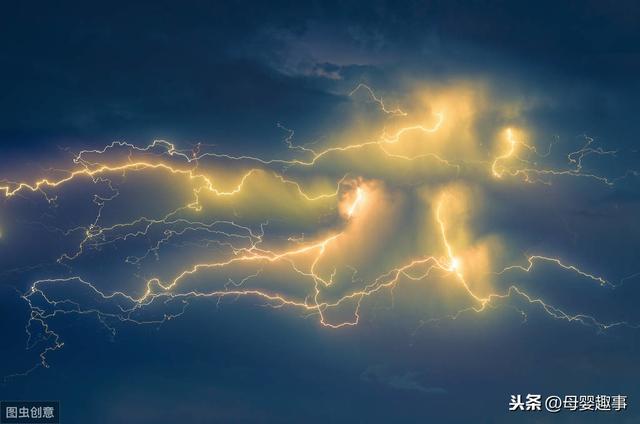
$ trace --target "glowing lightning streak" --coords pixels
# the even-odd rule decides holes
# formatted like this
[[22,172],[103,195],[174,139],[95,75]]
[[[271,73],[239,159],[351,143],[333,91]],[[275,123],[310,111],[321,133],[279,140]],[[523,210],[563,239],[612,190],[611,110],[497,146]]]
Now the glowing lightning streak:
[[[535,167],[528,161],[518,156],[516,152],[517,146],[521,146],[535,153],[540,157],[545,157],[549,155],[551,150],[551,145],[546,154],[539,154],[537,148],[522,141],[517,140],[511,128],[507,128],[505,132],[506,136],[506,141],[508,146],[505,152],[497,156],[493,161],[491,165],[491,170],[493,177],[500,179],[506,174],[512,176],[519,176],[523,177],[525,182],[531,183],[536,182],[551,183],[535,178],[531,176],[561,176],[582,177],[596,180],[607,185],[612,186],[614,182],[629,176],[637,175],[637,171],[627,170],[623,176],[612,179],[604,176],[591,173],[583,172],[583,159],[588,155],[592,154],[602,156],[616,156],[617,150],[605,150],[601,147],[595,148],[591,147],[594,139],[586,136],[586,142],[579,150],[567,154],[567,160],[569,164],[574,166],[574,168],[564,169],[539,169]],[[524,164],[524,167],[508,170],[502,163],[511,160]]]
[[508,144],[508,148],[506,152],[501,155],[497,156],[493,162],[491,168],[493,176],[497,178],[502,178],[504,171],[499,169],[499,163],[510,158],[514,155],[516,144],[511,128],[507,128],[506,133],[506,139]]
[[373,90],[366,84],[361,83],[349,93],[349,96],[353,96],[358,90],[362,89],[366,90],[374,102],[376,102],[384,113],[396,116],[407,116],[408,114],[399,108],[392,109],[388,109],[385,104],[381,98],[377,97]]
[[555,258],[537,255],[527,257],[528,266],[515,265],[509,266],[500,271],[498,274],[502,274],[509,270],[518,269],[528,273],[531,271],[536,261],[544,261],[551,262],[566,270],[572,271],[579,275],[595,281],[603,286],[605,285],[613,287],[613,284],[602,278],[583,271],[573,265],[567,265],[560,261],[559,259]]
[[[354,290],[332,302],[322,301],[320,288],[332,286],[337,272],[335,268],[329,277],[322,277],[317,270],[327,248],[345,233],[339,232],[309,244],[304,243],[304,239],[288,237],[302,246],[290,250],[274,251],[261,248],[265,229],[256,234],[250,228],[227,222],[243,235],[212,228],[219,222],[207,223],[176,218],[177,213],[185,208],[201,210],[200,197],[204,191],[217,196],[233,196],[241,192],[248,178],[264,170],[257,167],[245,172],[236,187],[229,191],[216,189],[211,178],[197,171],[199,160],[209,157],[238,161],[247,160],[263,165],[313,166],[322,158],[332,153],[341,153],[370,146],[379,146],[387,156],[412,160],[429,154],[448,164],[447,160],[432,153],[412,157],[390,154],[384,146],[399,143],[404,135],[410,132],[434,133],[440,129],[444,121],[444,113],[434,113],[437,120],[433,126],[414,125],[403,127],[391,134],[383,133],[378,140],[328,148],[319,152],[292,144],[293,131],[280,127],[290,132],[285,141],[287,148],[313,154],[310,160],[263,159],[256,157],[219,154],[181,151],[167,141],[156,141],[145,147],[138,147],[127,143],[115,142],[99,150],[81,151],[73,161],[82,167],[57,180],[44,178],[31,184],[23,182],[0,186],[0,190],[8,199],[23,191],[42,192],[46,188],[56,188],[79,177],[90,177],[94,182],[106,174],[131,171],[162,170],[174,175],[186,176],[193,184],[194,202],[177,209],[160,218],[142,217],[131,222],[104,227],[98,226],[101,210],[110,198],[96,198],[99,213],[94,223],[87,228],[78,252],[72,256],[62,255],[66,259],[73,259],[82,253],[85,244],[110,232],[143,224],[145,228],[104,242],[109,243],[115,240],[147,234],[152,225],[166,224],[170,229],[147,254],[155,251],[171,237],[195,230],[246,240],[249,246],[238,247],[230,242],[220,242],[231,249],[231,256],[223,261],[197,263],[166,281],[156,278],[146,280],[144,293],[138,297],[119,291],[107,294],[79,277],[35,281],[24,297],[32,311],[26,333],[32,336],[28,326],[37,321],[45,335],[53,340],[53,346],[47,346],[40,356],[42,365],[46,366],[46,354],[63,346],[58,335],[50,329],[46,320],[56,315],[69,313],[94,314],[106,325],[105,318],[139,323],[162,322],[178,315],[167,315],[161,320],[144,321],[133,318],[132,313],[162,297],[169,300],[199,297],[255,296],[273,303],[275,307],[292,306],[319,315],[321,325],[332,328],[355,325],[359,322],[360,305],[363,299],[384,289],[393,289],[402,277],[421,282],[434,269],[453,275],[476,305],[456,312],[454,318],[467,311],[481,312],[494,300],[507,298],[514,294],[520,295],[530,303],[539,305],[554,318],[592,324],[601,329],[628,323],[603,324],[584,314],[570,315],[512,286],[505,292],[481,296],[472,291],[464,276],[462,260],[455,253],[455,249],[448,239],[444,208],[450,194],[445,193],[436,201],[435,216],[446,257],[425,256],[411,260],[376,277],[360,290]],[[224,291],[173,293],[182,281],[206,269],[222,269],[234,264],[259,263],[288,263],[294,272],[313,281],[315,291],[302,301],[262,290],[241,288],[248,280],[257,276],[261,271],[249,275],[237,283],[225,284]],[[516,140],[509,127],[506,131],[507,150],[495,158],[491,165],[491,175],[499,179],[506,175],[524,175],[529,182],[529,174],[586,176],[606,181],[603,177],[582,173],[582,158],[588,154],[614,154],[614,152],[591,147],[592,139],[581,149],[570,154],[568,159],[577,169],[565,171],[539,170],[527,168],[508,171],[503,164],[511,159],[526,162],[515,154],[519,144],[536,153],[535,147]],[[49,284],[62,284],[71,282],[82,284],[104,299],[128,302],[129,306],[117,305],[119,312],[111,313],[96,309],[86,309],[68,299],[60,301],[49,298],[42,288]],[[529,256],[528,266],[516,265],[508,266],[498,275],[510,270],[531,271],[536,261],[546,261],[604,285],[611,285],[605,280],[558,259],[544,256]],[[306,193],[298,182],[274,171],[273,176],[283,184],[293,186],[301,197],[309,201],[337,197],[347,176],[341,177],[334,191],[313,196]],[[99,156],[116,147],[129,149],[128,163],[116,165],[107,165],[87,159],[90,154]],[[195,167],[182,168],[161,162],[133,161],[133,153],[151,153],[161,148],[160,155],[181,159]],[[336,323],[328,322],[325,315],[326,310],[355,300],[355,319]],[[384,113],[394,116],[407,116],[400,108],[391,109],[366,85],[360,84],[349,95],[360,89],[366,90]],[[347,211],[347,219],[356,219],[365,202],[365,192],[359,185],[355,191],[355,198]],[[294,260],[311,254],[312,262],[308,269],[301,269]],[[41,296],[53,312],[46,311],[34,303],[35,296]],[[182,230],[175,228],[177,224],[185,225]],[[130,263],[140,262],[140,258],[133,258]]]
[[350,207],[348,211],[348,218],[352,217],[355,211],[358,207],[363,201],[364,197],[363,191],[361,187],[357,187],[356,190],[356,198],[352,205]]

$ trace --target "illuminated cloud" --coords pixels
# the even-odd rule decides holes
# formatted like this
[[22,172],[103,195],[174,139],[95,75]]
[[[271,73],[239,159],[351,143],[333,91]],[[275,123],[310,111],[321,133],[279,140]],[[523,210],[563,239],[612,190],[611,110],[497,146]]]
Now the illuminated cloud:
[[[203,144],[187,150],[167,141],[156,141],[144,147],[117,141],[99,149],[79,151],[68,170],[54,170],[44,176],[0,184],[5,203],[17,213],[21,201],[40,202],[54,219],[38,225],[61,236],[65,249],[56,260],[68,272],[35,280],[23,297],[31,309],[28,336],[48,340],[40,356],[44,366],[48,353],[63,346],[63,338],[52,323],[59,315],[76,314],[96,316],[110,332],[118,322],[159,323],[182,316],[190,302],[198,298],[216,299],[217,303],[245,298],[276,308],[290,308],[332,330],[357,325],[373,303],[383,298],[408,297],[407,308],[422,310],[421,315],[431,321],[458,317],[509,304],[526,318],[524,304],[545,312],[550,318],[590,325],[601,331],[614,326],[636,326],[618,318],[603,320],[588,311],[566,309],[518,283],[516,279],[534,272],[542,262],[606,291],[616,286],[596,271],[561,257],[560,252],[533,251],[498,223],[489,228],[493,215],[519,216],[518,205],[508,199],[512,193],[535,191],[567,178],[609,187],[629,176],[629,172],[611,176],[584,169],[584,157],[611,157],[613,151],[594,146],[593,138],[566,154],[565,162],[546,163],[554,156],[553,145],[539,146],[532,141],[534,132],[523,123],[521,102],[501,100],[488,82],[461,81],[451,84],[416,84],[401,102],[391,102],[362,83],[345,96],[351,101],[350,126],[333,130],[322,143],[297,145],[290,129],[285,140],[285,152],[275,157],[225,153]],[[386,379],[390,386],[402,389],[429,391],[408,375]],[[10,244],[21,235],[8,233],[3,242]],[[501,192],[507,196],[495,202]]]

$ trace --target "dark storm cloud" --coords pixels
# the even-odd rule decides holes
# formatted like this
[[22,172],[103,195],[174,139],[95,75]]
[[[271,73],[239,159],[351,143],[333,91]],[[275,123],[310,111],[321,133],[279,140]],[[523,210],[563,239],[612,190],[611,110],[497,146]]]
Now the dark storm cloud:
[[[544,69],[589,79],[615,81],[620,87],[632,83],[639,68],[639,36],[636,27],[639,6],[632,2],[601,3],[513,2],[377,2],[333,2],[297,3],[195,2],[184,6],[174,2],[116,3],[101,6],[84,2],[42,3],[35,7],[16,4],[4,6],[1,70],[3,93],[0,103],[0,136],[6,144],[52,144],[101,143],[118,138],[144,142],[152,138],[168,138],[188,142],[226,143],[230,138],[257,145],[271,142],[279,136],[273,122],[288,118],[303,106],[307,116],[328,111],[337,100],[322,92],[329,86],[317,80],[347,78],[349,83],[378,74],[380,68],[402,67],[423,74],[426,68],[434,74],[476,70],[491,71],[516,64],[534,73]],[[300,120],[298,127],[314,126],[310,120]]]
[[[275,124],[281,121],[303,140],[311,140],[340,125],[344,96],[361,80],[384,92],[402,91],[407,80],[445,81],[458,77],[488,78],[505,99],[520,97],[534,100],[523,118],[546,140],[559,135],[559,149],[579,145],[585,132],[606,147],[619,149],[623,170],[637,165],[638,128],[640,53],[640,5],[636,2],[582,2],[444,1],[300,2],[50,2],[5,4],[1,10],[0,103],[0,171],[23,164],[9,163],[8,154],[32,155],[37,147],[47,156],[56,146],[97,147],[116,139],[144,144],[157,137],[183,143],[215,143],[218,149],[260,153],[282,148],[283,133]],[[355,329],[328,333],[295,314],[240,304],[217,306],[207,302],[190,307],[184,317],[160,328],[121,326],[114,340],[96,321],[82,321],[65,333],[66,348],[51,357],[52,367],[0,386],[0,398],[60,398],[70,422],[157,422],[231,420],[250,422],[391,422],[512,422],[514,418],[504,412],[510,392],[626,393],[638,399],[637,335],[616,331],[598,336],[593,329],[557,321],[535,308],[525,319],[510,309],[465,315],[458,321],[420,328],[372,319]],[[601,270],[618,280],[637,269],[638,186],[630,179],[615,189],[578,184],[542,195],[543,187],[534,189],[535,197],[508,191],[492,193],[496,206],[509,201],[518,214],[508,215],[497,207],[492,219],[478,224],[484,229],[506,228],[513,240],[534,240],[541,249],[555,241],[560,253],[583,259],[591,271]],[[0,348],[4,376],[37,362],[36,349],[24,353],[26,305],[17,297],[14,286],[24,291],[33,280],[47,275],[42,269],[28,271],[30,262],[55,261],[57,236],[32,227],[16,245],[0,241],[0,266],[23,269],[22,273],[0,271],[0,324],[6,341]],[[533,289],[551,289],[574,312],[581,301],[591,308],[601,297],[582,297],[581,284],[544,269],[537,274],[545,284],[530,283]],[[618,306],[612,311],[637,321],[638,280],[630,279],[619,289],[604,294]],[[24,224],[36,220],[44,206],[37,204],[18,212]],[[635,408],[620,419],[637,419]],[[578,198],[563,198],[565,191],[582,195]]]
[[[275,139],[280,135],[274,123],[294,113],[302,103],[308,110],[317,110],[336,101],[303,81],[282,77],[251,58],[241,59],[233,55],[234,49],[266,22],[277,23],[278,17],[272,9],[258,4],[245,8],[240,5],[198,4],[186,9],[173,3],[113,4],[105,8],[78,2],[64,5],[43,4],[36,10],[16,5],[4,14],[9,21],[3,28],[2,79],[5,85],[0,106],[0,134],[7,143],[28,139],[35,145],[54,141],[100,144],[113,139],[126,139],[144,143],[153,138],[170,138],[188,142],[224,143],[233,134],[234,139],[259,145],[274,140],[264,140],[265,133]],[[307,126],[308,122],[300,122],[299,127]]]
[[405,390],[416,391],[425,394],[430,395],[439,394],[437,395],[447,394],[446,390],[440,387],[429,387],[424,385],[419,381],[420,373],[412,372],[406,372],[402,374],[395,374],[384,365],[379,365],[375,366],[371,366],[362,372],[361,377],[362,380],[369,383],[376,383],[385,385],[393,389],[400,390]]

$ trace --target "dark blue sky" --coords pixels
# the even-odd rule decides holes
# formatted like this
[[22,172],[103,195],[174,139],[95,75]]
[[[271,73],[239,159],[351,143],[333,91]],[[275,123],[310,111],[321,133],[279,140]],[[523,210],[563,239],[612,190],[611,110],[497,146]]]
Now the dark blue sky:
[[[585,282],[551,267],[542,267],[527,279],[535,294],[556,300],[573,313],[588,311],[606,321],[640,322],[638,278],[623,279],[640,271],[640,185],[631,170],[639,169],[640,11],[639,2],[387,1],[353,2],[67,2],[5,3],[0,13],[0,179],[15,180],[44,173],[48,167],[69,168],[72,151],[97,148],[118,140],[145,146],[155,139],[169,140],[186,149],[203,142],[219,152],[276,157],[284,151],[282,123],[302,142],[316,141],[349,124],[350,89],[365,82],[391,98],[406,92],[417,80],[445,85],[463,79],[487,80],[497,101],[516,98],[533,104],[521,118],[541,136],[580,146],[583,134],[596,138],[599,147],[619,151],[615,160],[588,165],[609,176],[627,176],[612,187],[588,181],[563,180],[529,189],[489,189],[489,203],[499,204],[475,224],[487,233],[499,230],[528,252],[545,250],[569,259],[621,286],[604,292],[583,290]],[[420,325],[431,314],[411,314],[385,297],[357,327],[329,331],[295,310],[265,308],[248,298],[235,301],[195,300],[180,318],[158,325],[117,324],[114,336],[91,315],[68,314],[54,323],[66,346],[48,355],[49,369],[38,368],[26,376],[7,378],[0,386],[0,399],[60,399],[64,423],[356,422],[501,423],[639,422],[640,330],[621,325],[603,332],[596,327],[551,318],[540,308],[515,299],[485,313]],[[71,228],[93,196],[74,185],[54,207],[38,196],[0,200],[0,267],[0,375],[19,373],[38,363],[38,348],[25,350],[29,307],[20,296],[38,279],[72,274],[54,261],[79,239],[65,239],[54,228]],[[511,393],[572,394],[628,394],[629,410],[618,413],[507,413],[508,398]],[[119,277],[122,254],[109,245],[77,266],[85,274],[108,280]],[[526,322],[515,308],[527,310]],[[80,196],[66,204],[66,195]]]

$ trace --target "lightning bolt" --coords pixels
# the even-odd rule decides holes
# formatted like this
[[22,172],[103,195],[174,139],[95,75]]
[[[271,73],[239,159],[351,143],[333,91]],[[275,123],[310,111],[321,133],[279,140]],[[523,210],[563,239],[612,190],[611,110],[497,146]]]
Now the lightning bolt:
[[[207,252],[215,247],[217,253],[206,260],[177,266],[170,277],[148,276],[141,285],[123,290],[107,291],[80,275],[39,279],[21,296],[31,311],[26,327],[29,348],[44,345],[34,367],[48,367],[47,355],[65,345],[50,323],[57,317],[72,314],[94,316],[111,334],[115,334],[115,323],[160,324],[184,314],[190,300],[201,298],[223,299],[255,298],[274,308],[294,308],[307,316],[316,316],[320,325],[335,329],[359,324],[364,302],[379,293],[392,292],[403,281],[427,284],[435,279],[450,282],[453,290],[461,290],[470,304],[448,315],[425,322],[456,318],[466,313],[480,313],[499,302],[517,297],[546,313],[550,318],[592,326],[601,331],[617,326],[638,327],[628,322],[604,322],[584,313],[568,313],[512,284],[504,290],[479,290],[471,281],[478,278],[466,247],[450,234],[463,228],[449,207],[459,201],[459,195],[445,188],[430,197],[433,214],[430,220],[438,241],[431,251],[420,252],[391,265],[381,262],[382,271],[374,275],[362,276],[367,273],[347,263],[337,263],[336,256],[367,249],[366,233],[376,233],[376,213],[392,206],[384,202],[374,179],[348,172],[331,176],[321,189],[311,187],[303,172],[319,169],[322,158],[352,159],[351,154],[363,155],[373,147],[384,160],[414,164],[427,157],[455,170],[458,177],[472,161],[439,153],[437,137],[447,119],[456,119],[442,110],[429,115],[430,123],[419,122],[384,130],[372,140],[317,149],[293,144],[294,131],[278,124],[289,135],[284,139],[288,151],[299,155],[292,159],[237,156],[207,151],[201,145],[183,151],[170,142],[158,140],[144,147],[117,141],[100,149],[80,151],[73,159],[74,168],[32,181],[3,181],[0,190],[6,202],[41,194],[49,204],[56,204],[61,189],[76,182],[107,186],[108,195],[93,194],[96,213],[89,223],[68,229],[52,228],[66,237],[81,233],[82,237],[73,251],[62,253],[56,260],[72,272],[75,264],[91,251],[156,237],[150,247],[139,255],[126,255],[125,264],[140,269],[151,260],[162,264],[161,253],[168,246],[184,249],[191,247]],[[528,183],[538,182],[543,177],[581,177],[612,185],[616,180],[584,171],[583,159],[588,155],[615,156],[616,151],[593,146],[594,140],[589,137],[583,146],[566,156],[570,169],[538,168],[519,152],[523,150],[542,158],[551,155],[551,145],[545,153],[519,139],[511,127],[504,132],[506,147],[490,161],[476,161],[488,166],[481,171],[493,178],[493,184],[502,184],[507,177],[521,178]],[[313,230],[311,236],[292,233],[279,238],[267,234],[273,223],[265,219],[256,224],[242,222],[244,218],[208,220],[201,216],[214,201],[233,210],[245,200],[250,209],[260,207],[260,192],[278,191],[301,207],[310,209],[334,225]],[[140,216],[128,221],[105,224],[104,211],[121,196],[129,178],[142,175],[169,178],[188,200],[157,216]],[[526,264],[509,264],[492,274],[529,273],[542,261],[606,288],[616,288],[608,280],[555,257],[535,255],[526,258]],[[411,115],[399,108],[390,108],[366,84],[359,84],[348,96],[364,90],[387,119],[407,119]],[[260,287],[268,272],[277,272],[293,281],[293,290]],[[226,283],[218,288],[199,287],[192,282],[209,274],[227,272]],[[158,304],[178,305],[178,312],[167,312],[161,317],[147,317],[145,311]],[[205,166],[207,160],[233,165],[229,182],[215,176],[222,170]],[[75,287],[79,298],[57,296],[54,288]],[[391,152],[419,140],[420,153]],[[348,318],[334,316],[345,309],[351,312]],[[85,302],[93,298],[100,302]]]

